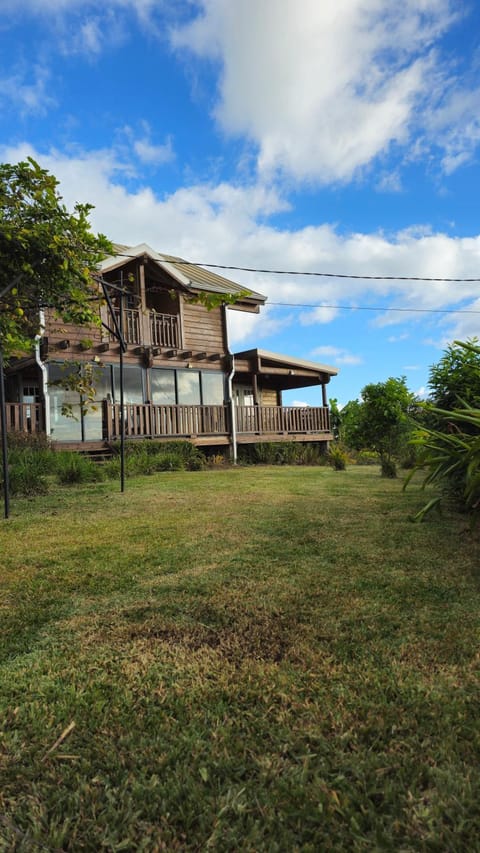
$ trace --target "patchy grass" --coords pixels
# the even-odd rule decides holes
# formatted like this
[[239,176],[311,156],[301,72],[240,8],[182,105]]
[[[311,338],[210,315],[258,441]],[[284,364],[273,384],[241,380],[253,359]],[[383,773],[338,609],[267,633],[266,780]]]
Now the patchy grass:
[[169,473],[130,481],[124,496],[110,483],[90,484],[14,504],[14,517],[0,524],[0,666],[0,851],[157,851],[166,850],[265,851],[476,850],[480,829],[479,605],[478,546],[461,517],[432,518],[421,527],[408,522],[425,497],[378,476],[378,468],[352,468],[344,472],[289,467]]

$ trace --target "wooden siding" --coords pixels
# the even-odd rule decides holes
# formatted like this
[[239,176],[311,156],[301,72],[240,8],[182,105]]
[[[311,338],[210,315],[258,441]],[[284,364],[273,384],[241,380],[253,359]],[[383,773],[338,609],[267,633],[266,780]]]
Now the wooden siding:
[[227,348],[224,336],[221,309],[215,308],[209,311],[202,305],[185,302],[183,306],[183,343],[185,348],[200,351],[225,353]]
[[273,389],[261,388],[263,389],[259,389],[259,393],[260,401],[262,406],[277,406],[279,401],[278,400],[278,394],[277,390]]

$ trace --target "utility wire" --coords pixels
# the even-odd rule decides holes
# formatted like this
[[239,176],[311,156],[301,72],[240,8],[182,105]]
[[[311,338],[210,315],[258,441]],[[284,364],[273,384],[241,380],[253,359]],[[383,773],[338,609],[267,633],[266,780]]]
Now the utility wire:
[[383,307],[359,306],[316,304],[282,303],[284,302],[268,302],[267,306],[271,305],[278,306],[314,309],[320,308],[359,311],[361,310],[366,311],[398,312],[417,313],[431,313],[454,314],[480,314],[480,310],[456,309],[424,309],[400,307]]
[[[228,270],[277,275],[308,276],[360,280],[437,282],[456,283],[480,283],[480,278],[458,278],[436,277],[389,275],[350,274],[325,272],[259,268],[201,262],[188,261],[178,258],[169,259],[160,255],[161,259],[166,263],[177,264],[185,266],[194,266]],[[135,259],[141,256],[119,252],[115,252],[115,256]]]

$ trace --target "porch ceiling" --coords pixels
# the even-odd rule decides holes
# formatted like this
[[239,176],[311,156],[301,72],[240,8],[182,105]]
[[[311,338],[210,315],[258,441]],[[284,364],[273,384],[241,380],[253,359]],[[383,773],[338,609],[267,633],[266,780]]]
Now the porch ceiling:
[[234,354],[237,374],[248,373],[267,378],[272,387],[279,389],[292,389],[328,383],[331,377],[339,374],[336,367],[298,359],[260,349],[252,349]]

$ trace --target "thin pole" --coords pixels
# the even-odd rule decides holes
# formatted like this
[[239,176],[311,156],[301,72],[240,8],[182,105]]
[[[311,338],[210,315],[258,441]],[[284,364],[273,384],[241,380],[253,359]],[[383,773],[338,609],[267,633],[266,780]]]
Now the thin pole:
[[10,502],[9,472],[8,467],[7,423],[6,412],[5,384],[4,381],[4,370],[3,353],[0,347],[0,426],[2,441],[3,480],[4,502],[4,515],[5,519],[9,518]]
[[[121,458],[120,462],[121,478],[121,492],[123,493],[125,489],[125,425],[124,402],[124,368],[123,357],[124,355],[122,343],[120,349],[120,430]],[[119,327],[121,339],[123,342],[123,325],[124,303],[124,295],[123,290],[120,293],[119,302],[120,308]],[[123,287],[123,270],[121,273]]]

